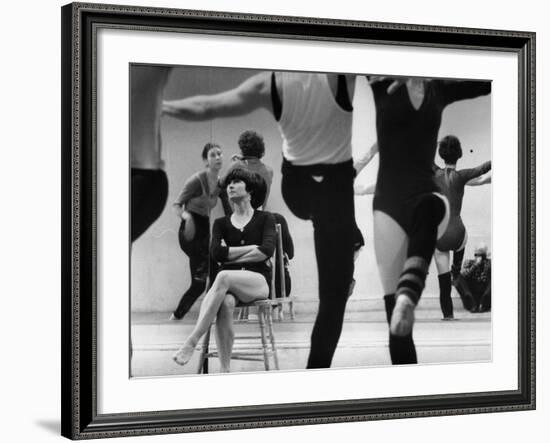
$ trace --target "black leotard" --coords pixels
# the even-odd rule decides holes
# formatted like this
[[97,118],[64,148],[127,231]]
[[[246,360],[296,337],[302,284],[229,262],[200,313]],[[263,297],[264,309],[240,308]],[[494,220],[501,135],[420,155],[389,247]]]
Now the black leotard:
[[448,199],[450,204],[450,218],[448,226],[444,234],[437,242],[436,248],[441,251],[445,251],[458,250],[464,242],[466,231],[460,215],[461,211],[465,185],[470,180],[488,172],[492,168],[490,160],[475,168],[459,170],[453,168],[435,169],[435,180],[440,189]]
[[373,207],[390,215],[408,234],[410,231],[411,211],[420,195],[439,191],[435,181],[432,167],[437,145],[437,139],[443,111],[447,105],[459,100],[473,98],[490,93],[492,84],[487,81],[470,81],[434,80],[426,82],[424,100],[418,110],[413,107],[406,86],[401,84],[391,95],[386,91],[394,79],[386,79],[372,84],[376,110],[376,122],[380,159],[378,175]]

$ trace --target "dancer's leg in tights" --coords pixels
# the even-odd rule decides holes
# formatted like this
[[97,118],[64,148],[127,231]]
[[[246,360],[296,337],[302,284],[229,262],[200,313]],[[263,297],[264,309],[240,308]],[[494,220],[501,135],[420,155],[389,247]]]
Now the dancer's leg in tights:
[[451,282],[451,272],[449,271],[450,259],[450,252],[446,251],[440,251],[436,249],[434,253],[434,259],[438,273],[439,287],[440,295],[439,293],[440,306],[444,319],[452,319],[454,316],[453,305],[451,297],[451,291],[452,287]]
[[353,275],[353,250],[355,229],[353,189],[353,170],[350,162],[349,171],[344,167],[336,173],[314,176],[300,168],[287,165],[283,167],[282,193],[288,207],[297,217],[313,220],[314,240],[319,282],[319,306],[311,337],[311,345],[307,368],[326,368],[330,366],[341,333],[348,293]]
[[396,294],[396,306],[393,313],[390,328],[393,335],[405,336],[411,333],[414,322],[414,310],[423,291],[430,261],[435,249],[439,225],[446,215],[446,205],[442,197],[432,194],[428,194],[420,197],[413,211],[411,227],[407,252],[407,258],[397,285]]
[[[374,244],[379,273],[383,289],[386,294],[384,297],[386,316],[389,326],[395,303],[395,292],[399,278],[405,262],[408,245],[408,237],[398,223],[382,211],[374,211]],[[416,353],[412,333],[403,338],[389,333],[389,348],[392,364],[412,364],[417,362]]]
[[451,268],[451,276],[453,281],[460,275],[465,249],[463,246],[462,249],[454,251],[453,254],[453,262]]
[[192,215],[194,222],[194,234],[192,238],[187,239],[185,233],[188,223],[182,222],[179,231],[179,241],[181,249],[188,255],[191,280],[191,284],[187,291],[183,294],[173,315],[175,319],[182,319],[191,308],[197,299],[201,296],[205,289],[208,272],[209,236],[209,222],[207,217]]
[[[389,338],[389,347],[392,364],[417,364],[417,359],[416,351],[412,335],[412,333],[404,337],[397,336],[390,333]],[[392,313],[395,306],[395,294],[388,294],[384,296],[386,316],[388,324],[390,324]]]

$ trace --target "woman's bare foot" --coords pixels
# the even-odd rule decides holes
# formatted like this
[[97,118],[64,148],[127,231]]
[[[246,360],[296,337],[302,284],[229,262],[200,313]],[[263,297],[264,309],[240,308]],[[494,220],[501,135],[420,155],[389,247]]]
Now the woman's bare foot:
[[172,359],[178,364],[182,366],[188,363],[191,359],[193,355],[195,348],[196,347],[190,344],[185,344],[173,355]]
[[401,294],[396,297],[396,303],[392,315],[390,325],[390,332],[394,335],[403,337],[410,334],[415,320],[414,313],[415,306],[412,300],[407,295]]

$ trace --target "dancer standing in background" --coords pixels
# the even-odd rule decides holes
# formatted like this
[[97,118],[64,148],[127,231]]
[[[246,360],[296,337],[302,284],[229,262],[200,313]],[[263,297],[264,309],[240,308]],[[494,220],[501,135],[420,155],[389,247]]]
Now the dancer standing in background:
[[[437,184],[450,203],[450,218],[448,226],[442,237],[437,240],[434,257],[437,268],[440,292],[440,305],[444,320],[449,320],[454,318],[453,306],[451,296],[452,281],[460,274],[465,247],[467,242],[467,233],[460,214],[464,195],[464,188],[470,180],[475,179],[490,171],[492,162],[488,161],[475,168],[456,170],[457,161],[462,157],[462,149],[459,139],[452,135],[447,135],[439,143],[439,154],[445,163],[445,167],[441,169],[436,166],[435,173],[435,179]],[[453,263],[450,269],[450,251],[453,251]]]
[[210,223],[210,212],[216,205],[220,193],[219,180],[219,173],[222,167],[223,155],[221,147],[213,143],[208,143],[203,147],[202,156],[205,166],[204,170],[193,175],[187,180],[182,191],[174,203],[173,208],[181,222],[178,234],[179,243],[182,250],[189,258],[189,266],[191,278],[191,285],[181,298],[176,309],[171,316],[172,321],[182,319],[205,289],[208,275],[209,263]]

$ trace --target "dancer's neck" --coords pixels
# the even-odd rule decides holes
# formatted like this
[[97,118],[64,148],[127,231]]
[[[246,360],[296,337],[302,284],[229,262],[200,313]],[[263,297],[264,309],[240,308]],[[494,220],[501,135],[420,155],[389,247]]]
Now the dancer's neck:
[[234,202],[233,206],[233,210],[234,214],[240,217],[250,216],[253,214],[254,210],[248,200],[243,200],[238,202]]

